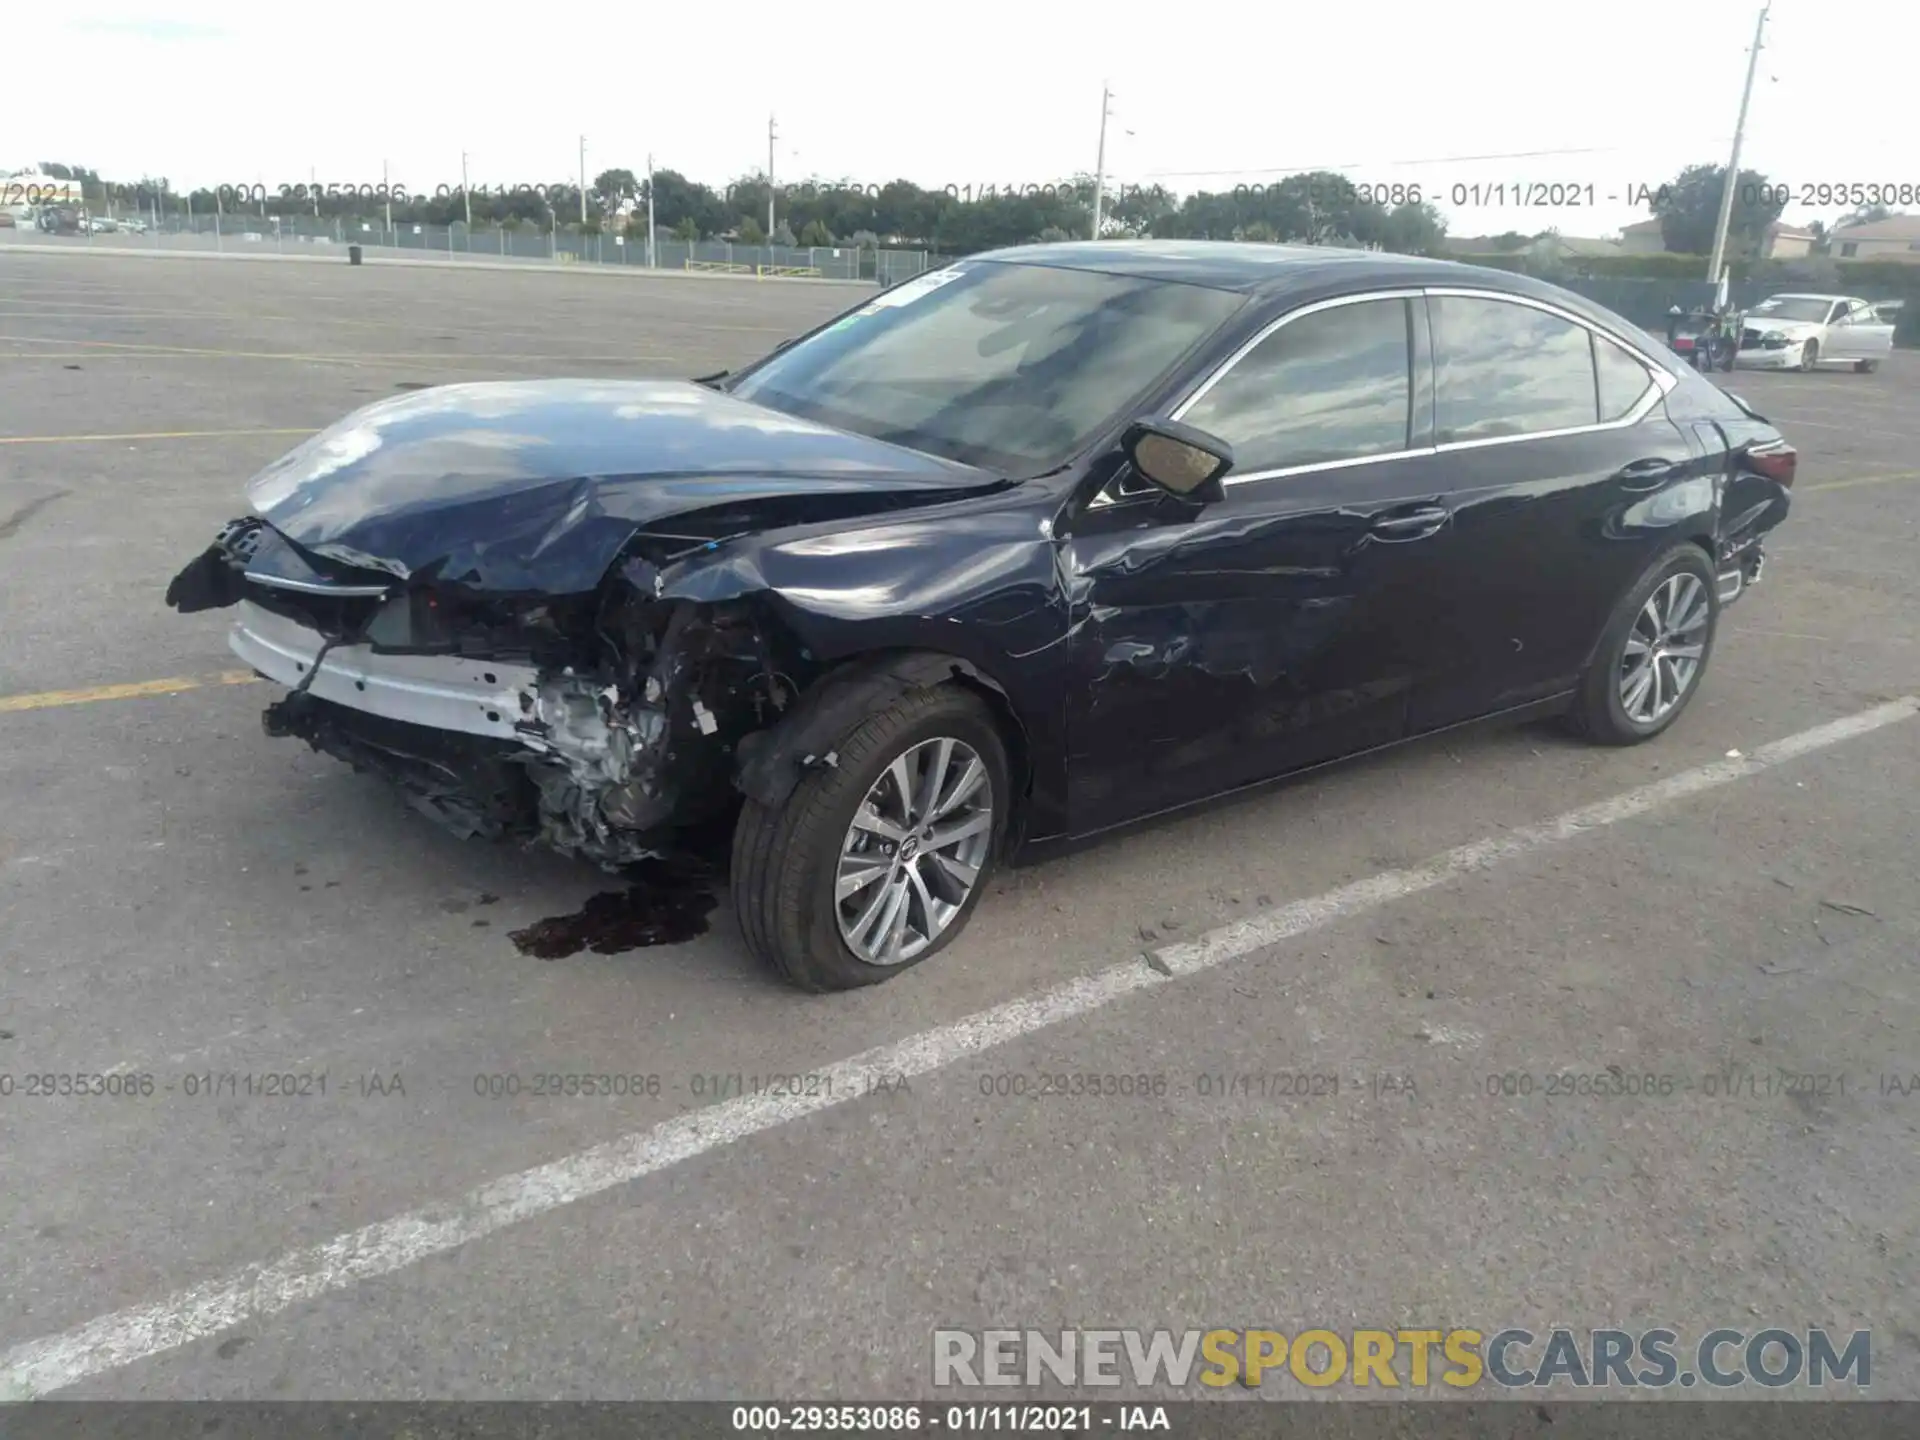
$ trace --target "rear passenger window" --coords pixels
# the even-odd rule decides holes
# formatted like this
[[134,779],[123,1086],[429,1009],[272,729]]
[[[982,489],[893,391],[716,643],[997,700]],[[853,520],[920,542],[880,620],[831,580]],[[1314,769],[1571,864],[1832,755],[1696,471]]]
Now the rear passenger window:
[[1383,455],[1407,449],[1411,414],[1411,356],[1407,303],[1399,298],[1337,305],[1285,323],[1237,363],[1185,412],[1181,419],[1230,441],[1235,451],[1234,472],[1242,474]]
[[1436,385],[1436,443],[1447,444],[1594,425],[1598,416],[1596,369],[1590,332],[1584,327],[1528,306],[1495,299],[1434,295],[1429,298]]
[[1644,364],[1614,342],[1596,334],[1592,337],[1596,364],[1600,421],[1604,423],[1620,420],[1630,413],[1654,383]]

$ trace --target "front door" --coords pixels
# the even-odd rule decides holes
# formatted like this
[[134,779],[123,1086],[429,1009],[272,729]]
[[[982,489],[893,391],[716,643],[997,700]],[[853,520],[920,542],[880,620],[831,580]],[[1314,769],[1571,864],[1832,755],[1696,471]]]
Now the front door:
[[1195,506],[1123,475],[1071,521],[1061,557],[1073,606],[1069,680],[1070,822],[1086,833],[1402,737],[1411,695],[1444,655],[1431,643],[1429,597],[1446,582],[1454,556],[1451,516],[1428,440],[1423,317],[1413,296],[1334,301],[1287,316],[1176,412],[1182,420],[1230,441],[1236,454],[1222,501]]

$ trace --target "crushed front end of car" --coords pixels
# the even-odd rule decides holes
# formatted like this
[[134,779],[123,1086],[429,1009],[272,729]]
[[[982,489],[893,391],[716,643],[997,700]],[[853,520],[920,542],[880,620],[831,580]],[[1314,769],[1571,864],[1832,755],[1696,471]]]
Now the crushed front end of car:
[[173,581],[166,600],[182,612],[234,606],[229,646],[254,672],[289,689],[263,712],[264,728],[392,781],[415,808],[460,836],[533,841],[612,869],[673,850],[682,835],[724,815],[730,804],[737,739],[772,724],[795,696],[788,670],[805,667],[802,657],[787,654],[747,601],[711,605],[657,598],[655,564],[635,552],[594,593],[569,597],[475,595],[456,585],[412,584],[380,571],[312,561],[259,518],[235,521]]
[[366,407],[267,467],[247,487],[254,514],[232,522],[172,580],[166,603],[183,613],[232,608],[229,646],[250,668],[289,689],[264,714],[265,728],[392,780],[419,810],[461,835],[532,840],[612,869],[670,851],[708,822],[723,824],[735,802],[739,742],[775,724],[817,669],[748,583],[679,598],[662,576],[726,560],[728,542],[783,526],[827,523],[999,488],[992,477],[675,382],[522,382],[440,387]]

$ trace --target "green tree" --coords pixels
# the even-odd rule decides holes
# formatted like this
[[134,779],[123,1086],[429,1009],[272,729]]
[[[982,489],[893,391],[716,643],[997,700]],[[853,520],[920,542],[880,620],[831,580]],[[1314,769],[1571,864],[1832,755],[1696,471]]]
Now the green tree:
[[[1669,252],[1697,255],[1711,254],[1727,167],[1711,164],[1691,165],[1649,197],[1652,213],[1660,220],[1664,245]],[[1742,169],[1735,186],[1728,235],[1730,254],[1758,254],[1768,226],[1778,219],[1786,201],[1786,187],[1771,185],[1761,172]]]
[[750,214],[742,217],[736,231],[737,240],[740,244],[757,246],[767,244],[766,233],[756,218]]
[[684,215],[672,228],[672,232],[677,240],[687,243],[695,243],[701,239],[701,231],[699,225],[691,215]]
[[833,234],[824,223],[817,218],[806,222],[799,236],[799,244],[808,247],[831,247],[836,243]]
[[641,186],[632,170],[621,168],[604,170],[594,180],[589,193],[589,201],[610,216],[631,204],[641,196]]

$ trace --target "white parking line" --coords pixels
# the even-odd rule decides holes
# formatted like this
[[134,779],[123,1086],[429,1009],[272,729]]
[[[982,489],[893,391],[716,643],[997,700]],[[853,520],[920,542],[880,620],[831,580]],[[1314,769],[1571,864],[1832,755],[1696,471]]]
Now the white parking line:
[[480,1240],[506,1228],[852,1099],[882,1080],[923,1075],[987,1050],[1361,913],[1762,771],[1919,714],[1920,699],[1908,696],[1769,744],[1744,757],[1729,757],[1528,826],[1449,850],[1415,867],[1384,872],[866,1052],[824,1068],[832,1083],[802,1096],[752,1095],[716,1104],[536,1168],[499,1179],[446,1203],[427,1206],[142,1305],[99,1317],[66,1332],[21,1344],[0,1355],[0,1400],[33,1398]]

